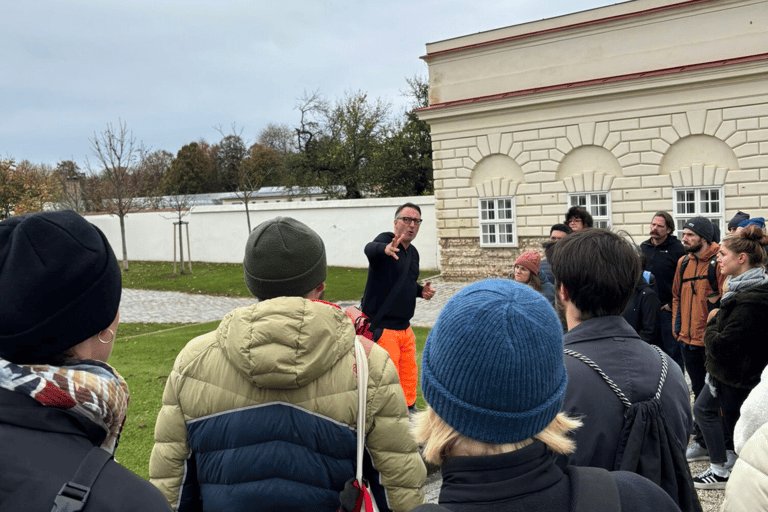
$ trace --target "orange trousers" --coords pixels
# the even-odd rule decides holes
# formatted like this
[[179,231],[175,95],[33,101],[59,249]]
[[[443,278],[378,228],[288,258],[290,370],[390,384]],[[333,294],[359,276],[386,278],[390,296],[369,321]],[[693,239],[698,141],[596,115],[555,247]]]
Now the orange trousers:
[[394,330],[384,329],[382,334],[377,343],[388,352],[391,359],[396,367],[407,405],[410,407],[415,403],[417,395],[417,387],[418,373],[416,361],[416,357],[415,336],[410,326],[405,330],[398,331]]

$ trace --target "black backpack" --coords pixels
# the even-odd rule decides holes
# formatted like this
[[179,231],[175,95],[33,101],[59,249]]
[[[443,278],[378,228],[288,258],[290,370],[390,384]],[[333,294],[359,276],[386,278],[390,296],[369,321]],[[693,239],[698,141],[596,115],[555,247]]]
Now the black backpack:
[[685,448],[675,441],[674,433],[667,423],[660,400],[662,389],[667,375],[668,365],[667,357],[659,347],[648,345],[659,353],[662,363],[661,374],[657,391],[654,397],[632,404],[618,387],[592,360],[581,354],[566,348],[565,353],[585,363],[599,374],[625,406],[624,423],[620,437],[613,470],[629,471],[645,477],[661,487],[675,502],[683,512],[702,512],[702,508],[695,490],[687,461],[685,457]]
[[[691,256],[685,256],[680,265],[680,275],[681,287],[687,282],[691,282],[699,280],[707,279],[711,288],[712,292],[708,297],[717,296],[720,294],[716,273],[717,263],[717,254],[709,260],[706,276],[696,276],[689,278],[684,278],[684,274],[687,266],[690,260]],[[719,299],[714,303],[708,301],[708,310],[711,311],[713,309],[718,308],[720,304],[720,300]]]

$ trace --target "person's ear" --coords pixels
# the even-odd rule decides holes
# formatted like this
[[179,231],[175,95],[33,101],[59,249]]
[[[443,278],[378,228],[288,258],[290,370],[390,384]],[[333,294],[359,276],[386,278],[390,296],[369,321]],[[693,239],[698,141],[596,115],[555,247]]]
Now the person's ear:
[[569,296],[567,288],[561,282],[559,289],[557,290],[560,301],[563,303],[567,302],[569,300]]

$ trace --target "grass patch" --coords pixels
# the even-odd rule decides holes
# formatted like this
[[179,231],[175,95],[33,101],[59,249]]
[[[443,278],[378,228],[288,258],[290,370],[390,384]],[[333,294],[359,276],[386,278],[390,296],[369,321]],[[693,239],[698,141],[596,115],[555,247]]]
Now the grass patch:
[[[154,440],[154,429],[162,401],[162,396],[166,381],[178,353],[194,337],[216,329],[219,321],[192,325],[180,324],[150,324],[124,323],[120,324],[114,349],[109,362],[126,380],[131,396],[125,424],[115,457],[121,464],[143,478],[148,479],[148,464]],[[413,327],[416,338],[416,355],[419,366],[425,342],[430,328]],[[426,406],[419,385],[416,406],[421,409]]]
[[[130,270],[123,273],[123,288],[182,292],[186,293],[236,297],[252,297],[244,283],[242,263],[216,263],[192,262],[193,273],[174,274],[172,262],[132,261],[129,265]],[[359,300],[363,294],[367,277],[367,268],[328,267],[326,285],[325,300],[332,302]],[[440,272],[436,270],[424,270],[419,273],[422,281]]]
[[162,401],[162,395],[167,377],[172,369],[174,360],[180,351],[192,338],[215,329],[219,322],[210,322],[203,324],[188,325],[180,324],[120,324],[114,349],[109,362],[126,379],[130,392],[130,400],[125,423],[118,448],[115,455],[120,463],[143,478],[148,478],[148,466],[151,450],[154,443],[153,434],[157,417]]

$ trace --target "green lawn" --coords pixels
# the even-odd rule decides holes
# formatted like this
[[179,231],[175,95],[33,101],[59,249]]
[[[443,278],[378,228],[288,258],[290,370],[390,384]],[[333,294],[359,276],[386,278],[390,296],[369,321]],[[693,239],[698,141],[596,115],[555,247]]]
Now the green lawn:
[[[150,453],[153,445],[153,432],[166,380],[177,354],[192,338],[215,329],[219,322],[211,322],[200,324],[189,325],[179,324],[140,324],[128,323],[120,324],[114,349],[109,362],[125,379],[129,387],[131,397],[125,424],[116,454],[116,458],[121,464],[142,477],[148,478],[148,466]],[[430,329],[414,327],[417,349],[417,360],[420,360],[426,338]],[[426,407],[419,388],[416,405],[420,408]]]
[[[192,273],[180,274],[173,274],[173,263],[166,262],[130,261],[128,271],[123,271],[123,287],[127,288],[185,292],[185,293],[240,297],[252,297],[244,283],[242,263],[212,263],[192,262]],[[367,268],[328,267],[325,299],[331,302],[359,300],[363,296],[367,274]],[[439,274],[438,270],[421,270],[420,280]]]

